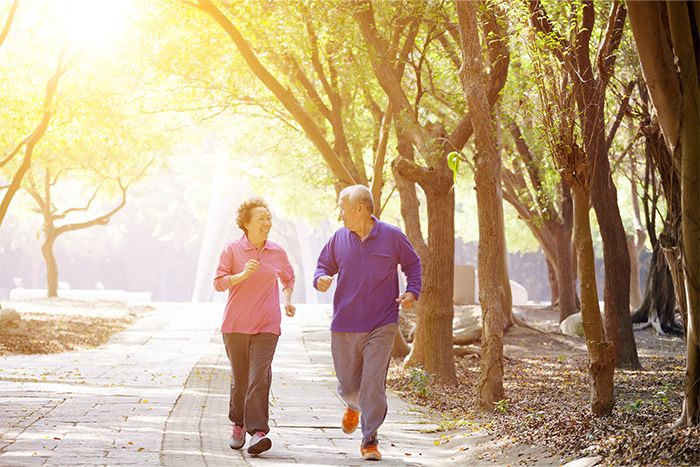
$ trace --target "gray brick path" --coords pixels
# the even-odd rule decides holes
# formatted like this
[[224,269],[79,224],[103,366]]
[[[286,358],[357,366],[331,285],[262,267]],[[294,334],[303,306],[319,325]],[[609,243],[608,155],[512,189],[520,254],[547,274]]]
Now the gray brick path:
[[[335,393],[335,380],[330,357],[329,306],[300,305],[294,319],[283,318],[282,334],[274,360],[271,408],[272,449],[259,458],[228,448],[229,424],[227,416],[229,369],[218,329],[223,305],[161,304],[154,310],[104,346],[91,351],[46,355],[0,357],[0,467],[44,465],[174,466],[299,465],[355,466],[366,463],[359,458],[360,431],[346,436],[339,427],[343,406]],[[537,454],[524,448],[512,460],[499,454],[501,448],[482,433],[430,433],[435,424],[424,412],[390,393],[388,417],[379,435],[384,460],[380,465],[499,465],[518,461]],[[546,459],[551,464],[558,465],[557,459]]]

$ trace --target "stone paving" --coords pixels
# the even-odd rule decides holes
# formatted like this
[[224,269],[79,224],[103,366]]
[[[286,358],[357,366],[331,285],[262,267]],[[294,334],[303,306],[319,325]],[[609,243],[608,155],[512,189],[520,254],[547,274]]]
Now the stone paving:
[[[365,463],[359,456],[360,431],[346,436],[339,427],[343,406],[335,392],[335,380],[330,357],[329,306],[299,305],[295,319],[283,318],[282,335],[274,358],[271,404],[271,450],[258,457],[228,448],[229,424],[227,416],[229,369],[218,329],[222,304],[159,304],[154,310],[100,349],[51,355],[0,357],[0,466],[65,465],[163,465],[167,466],[266,465],[360,465]],[[539,455],[537,448],[508,448],[508,456],[498,455],[506,447],[496,444],[482,432],[435,432],[435,421],[417,407],[409,405],[390,392],[388,417],[380,432],[380,447],[385,458],[381,465],[503,465]],[[559,458],[539,459],[538,464],[560,465]]]

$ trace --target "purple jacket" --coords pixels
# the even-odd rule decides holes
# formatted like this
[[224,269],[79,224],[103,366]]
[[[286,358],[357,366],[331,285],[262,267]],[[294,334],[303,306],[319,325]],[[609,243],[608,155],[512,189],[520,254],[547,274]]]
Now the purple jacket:
[[377,219],[373,215],[374,225],[368,237],[363,241],[355,234],[344,227],[336,231],[321,251],[313,281],[315,288],[319,277],[324,275],[333,276],[338,273],[334,302],[331,330],[337,332],[368,332],[386,324],[398,322],[399,304],[395,301],[400,294],[397,268],[399,264],[407,280],[406,291],[413,293],[418,299],[421,288],[421,262],[410,242],[400,229]]

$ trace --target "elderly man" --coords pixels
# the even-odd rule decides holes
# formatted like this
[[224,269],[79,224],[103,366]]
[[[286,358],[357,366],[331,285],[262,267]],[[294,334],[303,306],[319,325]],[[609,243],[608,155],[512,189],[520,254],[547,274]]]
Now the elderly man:
[[[361,454],[366,460],[381,460],[381,454],[378,449],[377,431],[385,419],[387,410],[386,391],[386,378],[393,342],[398,328],[399,306],[410,308],[418,298],[421,286],[421,266],[419,258],[406,236],[396,227],[381,221],[373,216],[373,201],[369,189],[361,184],[345,188],[340,192],[338,204],[344,227],[336,231],[320,253],[314,278],[314,287],[323,293],[330,288],[334,275],[338,273],[338,281],[334,297],[333,317],[331,323],[333,360],[338,383],[338,393],[346,405],[342,420],[343,431],[348,434],[354,432],[361,414],[362,435]],[[398,264],[407,278],[406,292],[399,296]]]

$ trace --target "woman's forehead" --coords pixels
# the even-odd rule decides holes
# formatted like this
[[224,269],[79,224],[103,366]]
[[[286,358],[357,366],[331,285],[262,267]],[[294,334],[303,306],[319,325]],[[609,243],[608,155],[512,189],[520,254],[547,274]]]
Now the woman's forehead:
[[264,207],[256,207],[252,209],[251,214],[254,216],[271,216],[271,215],[268,209]]

